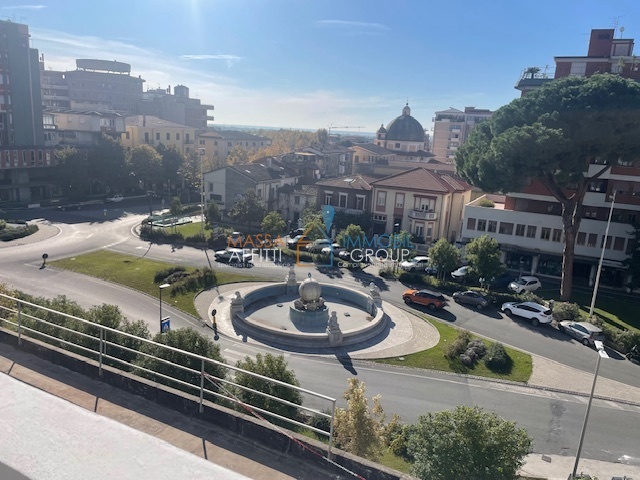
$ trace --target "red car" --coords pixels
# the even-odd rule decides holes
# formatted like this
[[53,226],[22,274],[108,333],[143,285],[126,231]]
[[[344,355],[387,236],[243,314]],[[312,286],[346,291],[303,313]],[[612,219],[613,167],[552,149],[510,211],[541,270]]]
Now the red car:
[[416,304],[425,306],[431,310],[440,309],[446,305],[446,299],[441,293],[434,291],[425,289],[421,290],[411,289],[403,292],[403,299],[406,304]]

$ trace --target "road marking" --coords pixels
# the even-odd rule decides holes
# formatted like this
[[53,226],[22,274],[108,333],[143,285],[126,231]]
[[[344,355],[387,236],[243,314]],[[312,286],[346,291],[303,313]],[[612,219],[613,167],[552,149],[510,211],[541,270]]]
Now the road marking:
[[613,401],[606,400],[603,402],[608,405],[617,409],[624,410],[626,409],[621,405]]

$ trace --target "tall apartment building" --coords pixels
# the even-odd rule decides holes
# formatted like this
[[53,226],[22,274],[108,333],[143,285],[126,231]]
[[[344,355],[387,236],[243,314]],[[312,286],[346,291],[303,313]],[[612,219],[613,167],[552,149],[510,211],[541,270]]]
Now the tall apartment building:
[[138,102],[135,113],[140,114],[152,115],[171,122],[189,126],[202,130],[207,129],[207,121],[213,121],[215,117],[208,115],[208,111],[214,110],[214,106],[210,105],[202,104],[200,100],[196,98],[190,98],[189,93],[189,88],[183,85],[178,85],[174,87],[174,94],[171,94],[171,85],[166,90],[162,89],[150,90],[143,93],[142,99]]
[[29,47],[29,33],[27,25],[6,21],[0,21],[0,202],[29,202],[51,198],[50,169],[55,163],[55,158],[51,149],[45,148],[43,128],[43,117],[40,84],[40,73],[38,61],[38,51]]
[[[553,196],[540,182],[533,180],[521,192],[510,192],[501,200],[495,202],[497,208],[482,208],[478,199],[466,205],[462,233],[463,244],[486,233],[493,236],[499,243],[503,252],[503,262],[517,270],[521,264],[526,273],[560,277],[563,248],[563,230],[560,205]],[[623,287],[629,280],[623,262],[635,247],[632,225],[640,220],[640,169],[631,162],[620,159],[596,181],[590,184],[583,201],[584,213],[576,240],[573,273],[575,283],[593,285],[600,256],[605,247],[601,285]],[[633,54],[634,39],[615,39],[615,29],[594,29],[591,33],[587,56],[556,56],[555,79],[570,76],[588,77],[596,73],[612,73],[640,81],[639,66]],[[515,87],[525,93],[553,79],[534,78],[537,72],[529,71],[529,80],[534,80],[521,85],[522,78]],[[606,163],[600,158],[591,158],[586,175],[591,176],[600,171]],[[615,190],[616,194],[608,237],[604,234]]]
[[491,117],[492,111],[485,109],[477,109],[474,107],[465,107],[464,111],[453,108],[447,110],[436,112],[436,116],[433,118],[434,124],[432,147],[432,152],[435,156],[436,160],[453,163],[457,149],[467,140],[469,134],[477,124]]

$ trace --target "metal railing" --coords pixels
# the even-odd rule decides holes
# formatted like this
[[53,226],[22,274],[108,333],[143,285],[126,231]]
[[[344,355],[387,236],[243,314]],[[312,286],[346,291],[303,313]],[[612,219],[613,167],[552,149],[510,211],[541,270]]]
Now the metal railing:
[[[137,336],[46,307],[0,293],[0,327],[15,331],[20,345],[24,337],[35,339],[69,351],[97,362],[99,375],[102,376],[105,362],[112,368],[135,374],[145,373],[155,380],[159,378],[182,387],[184,391],[190,391],[199,396],[199,412],[203,413],[205,396],[230,402],[279,421],[309,430],[328,439],[328,454],[331,455],[336,399],[209,358]],[[297,404],[234,382],[224,377],[217,377],[208,373],[213,367],[251,376],[268,383],[288,388],[313,399],[312,403],[327,402],[330,406],[331,414],[321,409]],[[318,416],[329,421],[329,431],[301,422],[295,418],[289,418],[238,399],[229,392],[237,389],[251,393],[305,413]],[[191,383],[161,372],[147,368],[108,353],[110,351],[128,352],[133,359],[146,358],[186,373],[197,382]],[[128,339],[132,345],[150,345],[182,355],[200,366],[197,370],[116,342],[110,339]],[[41,312],[40,316],[48,315],[59,316],[60,325],[31,312]],[[216,389],[207,388],[211,383]],[[73,337],[80,341],[70,341]]]

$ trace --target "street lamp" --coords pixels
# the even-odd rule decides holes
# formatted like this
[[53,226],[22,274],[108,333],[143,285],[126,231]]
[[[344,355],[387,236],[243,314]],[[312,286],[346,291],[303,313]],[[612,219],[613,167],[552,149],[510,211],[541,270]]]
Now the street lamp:
[[604,236],[603,243],[596,276],[592,298],[590,306],[589,315],[589,320],[593,319],[593,314],[601,274],[607,240],[616,196],[616,190],[613,191],[611,204]]
[[166,283],[159,285],[159,311],[160,329],[161,334],[162,332],[163,317],[162,312],[162,291],[166,288],[170,287],[170,283]]
[[597,340],[593,342],[595,347],[598,352],[598,356],[595,369],[594,376],[589,398],[582,429],[572,474],[571,475],[570,480],[575,480],[582,447],[591,406],[594,394],[601,358],[609,358],[605,350],[602,342]]
[[524,266],[524,260],[523,256],[521,256],[519,262],[519,279],[523,278],[522,277]]

